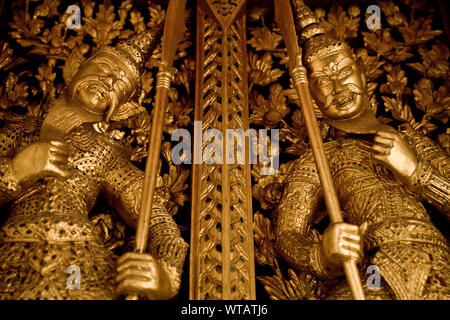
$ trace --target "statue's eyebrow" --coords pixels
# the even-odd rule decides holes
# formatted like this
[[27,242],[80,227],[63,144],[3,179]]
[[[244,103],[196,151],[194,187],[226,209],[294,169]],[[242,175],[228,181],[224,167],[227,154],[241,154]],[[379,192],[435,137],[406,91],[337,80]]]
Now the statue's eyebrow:
[[110,70],[112,70],[114,73],[117,69],[117,66],[108,59],[101,57],[95,62],[100,65],[105,66]]
[[352,59],[351,59],[348,57],[344,57],[342,58],[338,61],[337,62],[336,64],[339,66],[341,64],[348,61],[353,62]]
[[[335,62],[335,65],[339,66],[344,63],[349,62],[354,62],[348,57],[343,57],[339,59],[338,58]],[[315,71],[309,76],[314,77],[319,77],[325,75],[325,72],[323,71]]]
[[319,77],[324,75],[326,74],[322,71],[318,71],[314,72],[309,76],[314,77]]

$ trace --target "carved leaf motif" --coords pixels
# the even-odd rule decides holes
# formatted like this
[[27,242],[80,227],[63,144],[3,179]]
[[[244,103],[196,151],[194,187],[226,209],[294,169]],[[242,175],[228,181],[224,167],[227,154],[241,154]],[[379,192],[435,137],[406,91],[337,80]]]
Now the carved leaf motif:
[[288,269],[289,281],[280,275],[257,277],[263,284],[266,291],[270,296],[271,299],[276,300],[313,300],[317,299],[317,294],[318,290],[316,280],[312,276],[304,274],[298,276],[292,269]]
[[152,85],[154,80],[153,76],[151,72],[145,71],[141,76],[142,85],[141,98],[141,102],[144,103],[151,103],[152,99],[152,97],[148,95],[154,87]]
[[[305,141],[307,136],[306,127],[304,121],[303,116],[300,110],[295,110],[291,118],[292,122],[292,126],[286,125],[282,130],[285,135],[285,139],[296,145],[301,144],[301,145],[294,149],[297,151],[303,149],[304,145],[303,145]],[[300,156],[300,154],[297,155]]]
[[31,19],[29,14],[24,11],[20,11],[18,12],[14,12],[13,17],[13,21],[9,24],[14,31],[11,34],[12,37],[18,39],[18,41],[24,42],[23,46],[30,46],[25,44],[28,42],[21,41],[22,35],[27,38],[32,38],[39,33],[44,25],[44,20],[38,18],[34,19]]
[[446,150],[448,156],[449,155],[450,157],[450,130],[448,127],[446,132],[439,135],[438,136],[438,142],[441,146],[443,148]]
[[173,101],[168,104],[167,112],[165,120],[164,132],[171,134],[178,128],[183,127],[191,123],[191,114],[194,109],[193,106],[194,106],[193,102],[189,99],[184,96],[180,99],[173,99]]
[[263,18],[263,16],[267,13],[268,9],[264,7],[256,6],[251,6],[253,7],[249,7],[247,13],[246,13],[248,21],[257,21]]
[[424,43],[429,40],[430,40],[439,35],[443,33],[441,30],[431,30],[431,26],[432,18],[431,16],[427,17],[419,17],[417,20],[413,19],[407,24],[403,26],[398,27],[399,32],[401,33],[407,45],[416,45]]
[[148,153],[147,147],[151,130],[151,120],[150,116],[147,112],[143,112],[134,117],[126,119],[126,125],[128,128],[132,128],[132,132],[129,138],[130,142],[134,140],[138,144],[132,151],[130,158],[131,161],[141,161]]
[[433,86],[431,80],[422,78],[418,83],[414,85],[414,99],[417,107],[428,115],[445,123],[447,122],[450,115],[450,98],[448,84],[441,86],[437,91],[433,91]]
[[23,107],[27,106],[28,102],[27,98],[29,93],[28,92],[29,87],[26,82],[18,82],[19,78],[18,76],[11,72],[9,73],[4,86],[0,87],[0,108],[5,109],[14,105]]
[[125,0],[127,1],[122,2],[119,10],[119,16],[120,20],[116,20],[116,15],[114,12],[114,6],[111,5],[107,7],[103,4],[99,5],[99,10],[96,15],[96,18],[87,17],[83,20],[85,20],[85,28],[87,33],[91,36],[93,41],[96,43],[97,47],[104,46],[110,44],[112,40],[120,35],[120,31],[125,23],[125,19],[128,13],[132,6],[129,0]]
[[400,26],[406,24],[407,20],[406,21],[406,16],[402,13],[400,11],[399,6],[395,5],[393,1],[380,1],[379,4],[380,8],[385,15],[386,15],[386,19],[389,25],[392,27]]
[[378,103],[375,90],[378,86],[378,84],[374,82],[371,82],[367,83],[367,88],[370,106],[371,110],[372,110],[373,114],[376,114],[378,106]]
[[398,95],[402,95],[402,94],[406,87],[407,81],[407,77],[405,77],[405,72],[401,69],[400,65],[395,65],[387,75],[387,80],[388,80],[387,84],[382,84],[380,88],[380,92],[383,93]]
[[359,8],[356,6],[350,6],[349,11],[350,15],[347,14],[339,4],[335,3],[331,8],[329,13],[327,17],[329,22],[333,27],[334,33],[336,38],[344,40],[345,39],[351,39],[357,37],[357,33],[359,25]]
[[349,7],[347,13],[338,3],[334,3],[329,12],[325,20],[325,11],[322,9],[316,9],[316,15],[327,32],[338,39],[343,40],[356,38],[359,27],[360,13],[360,9],[354,5]]
[[189,96],[190,92],[190,88],[189,85],[192,80],[194,79],[195,63],[194,59],[188,56],[183,61],[183,62],[175,76],[174,79],[173,83],[176,84],[180,84],[184,86]]
[[170,152],[171,150],[170,143],[165,143],[162,149],[168,150],[168,157],[165,158],[169,161],[169,174],[164,174],[162,178],[162,185],[158,185],[158,187],[162,187],[168,191],[169,195],[169,200],[167,206],[168,211],[171,215],[175,215],[178,210],[178,206],[183,206],[185,201],[188,199],[188,195],[183,192],[189,187],[185,182],[186,182],[189,176],[189,170],[184,169],[182,166],[176,165],[170,162]]
[[[283,277],[276,275],[272,276],[268,276],[256,277],[263,283],[265,291],[269,294],[272,300],[289,300],[290,296],[286,285],[290,287],[289,282],[284,280]],[[299,298],[291,298],[296,300]]]
[[38,5],[35,10],[33,15],[33,19],[37,18],[38,17],[45,17],[50,18],[55,16],[59,14],[57,9],[61,1],[57,0],[44,0],[43,3]]
[[407,65],[418,71],[421,75],[433,78],[438,78],[447,79],[449,75],[450,65],[448,61],[450,55],[448,47],[447,47],[440,40],[436,41],[431,50],[427,50],[423,47],[419,48],[418,51],[422,59],[422,63],[417,62],[415,63],[408,63]]
[[284,74],[285,71],[277,68],[272,68],[273,61],[270,53],[265,53],[260,59],[257,54],[256,54],[249,50],[249,68],[250,66],[249,75],[249,82],[252,84],[256,84],[262,86],[267,85],[275,81]]
[[375,56],[369,56],[368,50],[364,48],[359,48],[356,53],[356,57],[361,59],[364,71],[364,73],[366,76],[367,81],[373,81],[379,77],[384,72],[380,67],[384,65],[386,61],[379,60],[379,57]]
[[382,30],[378,30],[374,32],[362,32],[364,42],[364,46],[377,53],[378,55],[383,56],[395,63],[403,61],[409,58],[413,57],[413,55],[410,51],[410,47],[406,46],[400,42],[392,38],[390,31],[390,27]]
[[428,12],[434,12],[434,8],[431,7],[431,8],[426,5],[429,5],[429,1],[425,0],[401,0],[401,2],[405,4],[408,7],[416,10],[417,9]]
[[263,50],[268,51],[272,51],[276,49],[282,40],[282,36],[271,31],[265,26],[257,28],[251,28],[250,33],[252,36],[248,42],[257,52]]
[[54,85],[54,81],[56,77],[56,73],[52,72],[56,62],[54,59],[50,59],[48,64],[43,64],[39,67],[38,68],[38,74],[34,77],[36,77],[36,79],[40,81],[40,87],[44,96],[45,97],[48,93],[51,98],[55,98],[56,89]]
[[141,32],[145,30],[146,28],[146,26],[144,22],[144,19],[140,12],[135,9],[133,9],[130,14],[130,21],[133,25],[135,33],[136,32]]
[[147,24],[148,27],[153,27],[158,25],[164,22],[165,16],[165,10],[163,10],[161,6],[153,3],[149,3],[148,8],[150,15],[150,19],[148,23]]
[[269,89],[270,93],[269,96],[269,100],[264,99],[264,97],[254,90],[250,96],[249,100],[250,107],[253,111],[250,117],[251,123],[262,124],[267,127],[273,128],[288,114],[290,110],[286,104],[286,99],[284,94],[283,87],[279,84],[276,83],[271,85]]
[[403,105],[402,101],[398,99],[384,96],[382,96],[382,97],[386,111],[391,111],[392,114],[394,118],[400,121],[407,122],[411,124],[412,125],[414,125],[416,121],[415,120],[412,114],[411,109],[407,104]]
[[257,245],[255,252],[255,257],[258,262],[263,265],[267,265],[272,267],[272,269],[277,269],[276,256],[273,245],[274,236],[270,220],[263,216],[259,211],[254,214],[254,238]]
[[11,69],[25,62],[25,59],[21,57],[13,57],[13,50],[10,46],[9,42],[5,41],[0,41],[0,70],[4,70],[6,71]]

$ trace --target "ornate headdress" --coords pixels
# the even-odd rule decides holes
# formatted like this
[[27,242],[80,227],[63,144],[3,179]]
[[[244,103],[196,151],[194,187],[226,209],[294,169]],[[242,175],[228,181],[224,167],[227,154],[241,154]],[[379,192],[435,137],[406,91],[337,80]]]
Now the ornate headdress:
[[[320,24],[318,19],[309,7],[304,4],[303,0],[292,0],[295,11],[296,28],[299,35],[300,43],[303,49],[302,56],[303,63],[306,68],[310,64],[324,57],[340,51],[347,50],[351,53],[351,47],[345,42],[331,37]],[[357,118],[342,120],[336,120],[328,118],[324,116],[324,120],[329,124],[345,132],[354,133],[374,133],[380,129],[387,130],[392,130],[392,127],[380,124],[370,109],[366,106],[364,111]]]
[[105,53],[113,54],[126,64],[128,70],[134,81],[138,84],[137,93],[139,93],[141,86],[141,75],[144,70],[145,63],[151,55],[161,38],[163,27],[161,24],[151,29],[139,33],[125,41],[118,43],[116,47],[107,46],[99,48],[86,62],[87,62]]
[[[141,75],[145,68],[146,61],[150,57],[161,38],[163,29],[163,25],[161,24],[150,29],[139,33],[127,40],[118,43],[115,47],[109,46],[102,47],[96,50],[88,59],[84,60],[83,56],[79,52],[74,51],[65,66],[63,72],[64,78],[67,84],[71,83],[82,66],[91,62],[95,63],[95,59],[105,56],[109,57],[113,56],[115,60],[120,66],[120,72],[118,76],[126,77],[131,83],[134,90],[134,95],[127,101],[121,101],[116,110],[108,110],[105,120],[120,120],[145,110],[136,100],[139,98],[142,88]],[[95,121],[101,121],[96,116],[88,115]],[[68,93],[73,95],[73,92]]]
[[327,34],[324,29],[319,23],[319,21],[310,8],[306,6],[302,0],[293,0],[293,3],[295,11],[296,27],[299,33],[300,43],[303,48],[303,63],[306,65],[311,63],[323,57],[345,49],[351,50],[348,44],[331,37]]

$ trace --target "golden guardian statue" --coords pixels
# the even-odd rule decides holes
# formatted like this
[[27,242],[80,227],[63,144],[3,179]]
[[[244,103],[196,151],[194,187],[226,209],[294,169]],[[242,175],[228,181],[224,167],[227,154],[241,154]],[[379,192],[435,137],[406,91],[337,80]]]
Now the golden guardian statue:
[[[139,95],[141,83],[140,78],[144,63],[159,41],[161,27],[142,32],[115,47],[105,46],[98,49],[79,69],[73,76],[64,93],[51,105],[44,122],[34,121],[34,128],[22,121],[10,121],[1,129],[0,188],[0,204],[10,203],[8,219],[0,231],[0,299],[110,299],[133,293],[148,299],[169,299],[179,291],[182,268],[187,250],[187,245],[181,237],[178,227],[166,209],[164,194],[156,193],[150,225],[149,248],[147,254],[127,253],[118,258],[105,248],[88,215],[101,193],[129,226],[136,227],[141,199],[144,174],[128,160],[130,148],[108,128],[108,122],[129,109]],[[78,289],[68,286],[68,267],[78,268],[80,283]]]
[[[319,213],[323,194],[312,151],[307,152],[294,162],[285,182],[285,186],[275,227],[275,249],[294,269],[311,273],[321,279],[335,279],[343,274],[341,262],[350,259],[361,261],[360,270],[366,299],[450,299],[450,289],[449,249],[446,240],[433,224],[421,201],[426,201],[437,208],[448,220],[450,207],[449,157],[435,142],[418,132],[406,129],[401,132],[379,122],[370,108],[365,76],[361,64],[355,58],[347,43],[335,39],[326,34],[311,10],[300,0],[294,2],[297,29],[303,50],[302,61],[308,72],[311,94],[323,115],[323,120],[336,130],[337,139],[324,144],[332,176],[343,213],[346,222],[329,224],[320,241],[311,236],[314,221]],[[338,282],[328,293],[328,299],[352,299],[347,283],[343,280]],[[381,275],[382,281],[380,288],[368,288],[366,270],[371,265],[375,266]]]

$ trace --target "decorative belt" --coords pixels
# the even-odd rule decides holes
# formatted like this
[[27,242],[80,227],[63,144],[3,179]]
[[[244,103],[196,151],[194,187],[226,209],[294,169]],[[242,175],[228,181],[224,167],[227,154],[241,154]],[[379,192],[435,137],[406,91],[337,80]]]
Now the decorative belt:
[[389,219],[380,223],[370,226],[364,237],[366,250],[370,250],[379,247],[384,244],[396,242],[403,242],[434,245],[442,247],[448,250],[447,240],[443,236],[430,222],[426,221],[409,218],[396,218],[394,219]]

